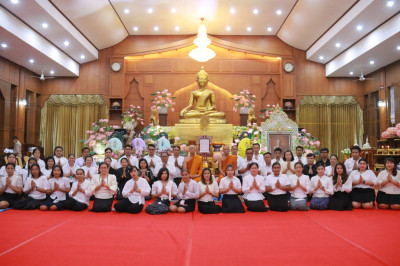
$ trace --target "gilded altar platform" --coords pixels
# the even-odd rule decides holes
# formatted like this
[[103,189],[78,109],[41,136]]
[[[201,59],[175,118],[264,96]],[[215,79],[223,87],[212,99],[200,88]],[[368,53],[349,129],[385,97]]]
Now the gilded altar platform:
[[192,140],[197,142],[197,137],[203,135],[212,136],[212,143],[222,143],[231,145],[232,141],[232,136],[233,124],[211,124],[204,128],[201,127],[200,124],[175,124],[175,136],[182,138],[176,144],[188,143],[188,141]]

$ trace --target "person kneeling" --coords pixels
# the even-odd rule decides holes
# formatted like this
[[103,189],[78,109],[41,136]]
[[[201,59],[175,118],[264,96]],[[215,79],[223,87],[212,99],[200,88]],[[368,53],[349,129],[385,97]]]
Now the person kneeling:
[[78,180],[74,182],[70,191],[69,194],[70,197],[65,201],[64,202],[64,208],[69,210],[76,211],[82,211],[88,208],[89,204],[90,195],[91,195],[89,188],[90,182],[88,179],[85,179],[85,173],[83,169],[80,168],[76,170],[75,175],[75,179]]
[[267,198],[270,210],[275,211],[286,212],[289,208],[288,204],[288,200],[286,192],[290,190],[290,180],[285,174],[281,174],[281,168],[280,163],[276,162],[271,166],[273,173],[266,178],[266,190],[268,193],[268,198]]
[[223,194],[222,203],[222,213],[245,213],[244,208],[242,203],[237,194],[241,194],[242,192],[240,180],[236,177],[234,175],[235,170],[233,164],[228,164],[226,167],[225,172],[227,176],[221,179],[219,186],[220,190],[220,194]]
[[319,164],[317,167],[317,175],[311,178],[311,191],[313,194],[310,204],[310,208],[316,210],[324,210],[328,209],[329,201],[329,196],[333,194],[333,186],[332,179],[327,177],[325,174],[325,168],[323,164]]
[[290,208],[291,210],[308,211],[309,209],[307,205],[307,194],[310,190],[310,180],[308,176],[303,174],[304,167],[301,162],[296,162],[294,166],[295,170],[295,174],[288,177],[291,181],[291,187]]
[[382,209],[387,209],[400,210],[400,174],[396,168],[395,160],[391,156],[385,160],[384,167],[385,165],[385,170],[381,171],[378,176],[378,181],[380,185],[380,189],[379,189],[376,200],[379,208]]
[[63,176],[63,171],[61,165],[55,165],[52,170],[51,175],[49,182],[50,188],[47,193],[50,194],[46,199],[40,206],[40,210],[45,211],[50,209],[52,211],[63,210],[63,203],[66,199],[66,195],[70,190],[70,186],[69,179]]
[[181,213],[190,212],[194,211],[196,204],[196,200],[199,196],[199,190],[197,182],[189,178],[189,172],[187,169],[183,169],[181,172],[182,181],[179,185],[178,190],[178,199],[179,199],[174,205],[170,206],[170,211],[173,212],[179,212]]
[[103,162],[99,164],[99,169],[100,175],[94,175],[91,179],[90,185],[89,187],[91,192],[94,197],[93,207],[90,211],[97,212],[110,212],[115,195],[118,187],[116,177],[117,176],[109,174],[108,167],[107,163]]
[[374,207],[375,197],[375,190],[374,188],[378,181],[376,176],[373,171],[368,169],[368,164],[367,160],[362,158],[358,162],[358,170],[354,170],[351,172],[349,177],[352,181],[352,190],[351,195],[353,208],[358,209],[358,208],[371,209]]
[[201,177],[201,181],[198,182],[199,190],[198,211],[204,214],[217,214],[221,212],[221,206],[216,205],[213,199],[219,197],[219,190],[217,181],[213,180],[210,168],[203,168]]
[[264,199],[263,192],[265,192],[265,187],[264,178],[258,174],[259,167],[257,163],[254,162],[249,164],[250,174],[245,176],[243,179],[243,186],[242,190],[244,194],[243,197],[245,199],[245,203],[248,211],[257,212],[267,212],[263,199]]
[[117,212],[124,212],[136,214],[142,211],[145,201],[145,197],[149,195],[151,190],[147,180],[143,178],[139,178],[138,174],[139,170],[136,166],[132,166],[130,170],[130,175],[131,179],[126,182],[123,188],[122,193],[123,199],[116,203],[114,207]]

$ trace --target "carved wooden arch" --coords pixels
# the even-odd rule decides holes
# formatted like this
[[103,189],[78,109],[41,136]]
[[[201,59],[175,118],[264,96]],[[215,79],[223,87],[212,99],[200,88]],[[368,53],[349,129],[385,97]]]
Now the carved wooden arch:
[[280,98],[275,81],[271,78],[270,78],[268,82],[265,83],[265,89],[262,98],[262,108],[263,108],[268,104],[273,105],[279,103],[280,103]]
[[128,105],[141,106],[143,109],[144,103],[144,98],[141,94],[139,88],[139,83],[136,79],[135,77],[134,77],[129,84],[129,88],[125,96],[125,101]]

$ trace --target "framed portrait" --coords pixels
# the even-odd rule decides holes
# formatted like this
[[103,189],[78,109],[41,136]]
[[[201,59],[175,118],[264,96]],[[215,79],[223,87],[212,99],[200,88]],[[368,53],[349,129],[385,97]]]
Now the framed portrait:
[[210,149],[212,137],[211,136],[207,136],[203,135],[205,136],[199,136],[198,139],[199,146],[199,150],[198,154],[202,155],[203,156],[209,156],[211,153]]
[[268,149],[272,154],[275,148],[281,148],[283,152],[287,150],[293,150],[292,144],[291,141],[291,133],[275,132],[269,132],[267,133],[268,145]]

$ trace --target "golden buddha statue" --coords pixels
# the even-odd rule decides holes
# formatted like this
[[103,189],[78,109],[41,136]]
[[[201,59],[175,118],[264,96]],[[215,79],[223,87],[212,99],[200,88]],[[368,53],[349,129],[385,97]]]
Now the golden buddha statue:
[[203,66],[197,75],[197,81],[199,89],[192,91],[190,97],[189,101],[189,105],[181,110],[180,115],[180,119],[178,123],[185,124],[199,124],[202,116],[208,116],[211,124],[226,124],[227,122],[225,119],[225,113],[216,111],[215,100],[214,92],[207,88],[208,80],[208,75]]

